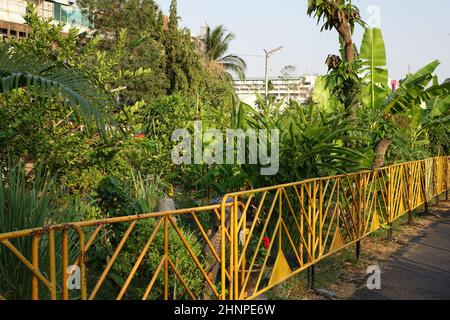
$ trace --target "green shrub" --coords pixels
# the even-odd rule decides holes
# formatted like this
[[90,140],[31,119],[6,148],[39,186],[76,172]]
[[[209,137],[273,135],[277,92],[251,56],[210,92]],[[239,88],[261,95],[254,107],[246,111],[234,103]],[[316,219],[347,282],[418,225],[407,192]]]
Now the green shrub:
[[167,189],[167,186],[162,180],[159,176],[148,176],[145,180],[140,172],[134,173],[132,172],[132,195],[135,200],[135,206],[139,209],[139,213],[147,213],[151,212],[158,211],[158,200],[164,198],[165,194],[164,190]]
[[97,188],[97,193],[99,201],[99,205],[106,216],[115,217],[127,215],[131,215],[136,212],[133,207],[133,200],[130,194],[131,192],[126,185],[115,176],[108,176],[101,180]]
[[[103,179],[97,189],[100,205],[104,213],[112,217],[135,214],[139,214],[157,211],[158,200],[164,197],[164,190],[167,186],[158,176],[150,176],[144,179],[141,173],[131,172],[132,182],[129,186],[116,177],[110,176]],[[108,279],[103,285],[97,296],[101,299],[112,299],[116,298],[146,243],[153,232],[160,219],[154,218],[138,222],[109,273]],[[164,228],[162,224],[158,231],[147,254],[141,264],[124,298],[129,299],[140,299],[144,294],[154,274],[164,255]],[[97,275],[101,273],[121,240],[128,226],[123,223],[106,229],[103,234],[91,249],[88,255],[90,260],[88,264],[91,270],[88,276],[90,290],[98,279]],[[180,238],[173,227],[169,225],[168,239],[169,255],[177,269],[191,290],[198,294],[202,291],[203,277]],[[202,261],[202,246],[196,235],[178,221],[177,224],[193,252]],[[169,290],[172,297],[182,298],[186,296],[181,284],[172,271],[170,271]],[[154,299],[161,299],[163,292],[163,271],[159,275],[149,298]]]
[[433,156],[438,156],[446,155],[450,154],[450,125],[440,124],[439,125],[433,126],[430,130],[430,140],[429,149]]
[[[128,276],[147,241],[154,230],[159,220],[157,219],[149,219],[138,223],[133,231],[132,238],[126,243],[121,254],[113,267],[111,278],[116,283],[117,288],[121,287]],[[154,274],[164,255],[164,224],[162,224],[156,235],[148,252],[141,264],[128,290],[125,298],[130,299],[141,299],[145,292]],[[186,282],[189,288],[194,294],[199,295],[203,288],[203,277],[183,243],[173,227],[169,225],[168,238],[168,247],[169,255],[178,271]],[[177,299],[188,298],[188,294],[184,294],[184,289],[169,266],[169,297],[173,298],[175,295]],[[190,247],[196,256],[203,260],[201,256],[202,247],[195,234],[186,230],[178,225]],[[163,295],[164,281],[164,267],[160,273],[150,294],[149,299],[155,300],[162,299]]]

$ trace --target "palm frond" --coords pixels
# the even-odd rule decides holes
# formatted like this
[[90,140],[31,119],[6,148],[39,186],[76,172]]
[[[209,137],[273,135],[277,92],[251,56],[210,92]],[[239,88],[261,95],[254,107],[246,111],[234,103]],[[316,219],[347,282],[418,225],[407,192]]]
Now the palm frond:
[[235,55],[228,55],[228,56],[221,58],[219,61],[226,69],[231,71],[235,73],[241,80],[245,78],[245,73],[247,66],[245,61],[241,58]]
[[41,98],[45,99],[60,98],[63,107],[73,110],[76,115],[81,118],[84,124],[89,127],[96,126],[101,132],[105,132],[105,119],[108,118],[108,122],[118,125],[111,119],[100,111],[100,107],[105,108],[113,103],[107,94],[98,89],[94,82],[73,68],[58,63],[41,61],[36,57],[16,53],[13,48],[4,45],[0,45],[0,93],[8,94],[13,90],[20,88],[26,88],[26,92],[34,99]]
[[222,65],[227,72],[226,78],[232,80],[232,76],[228,73],[234,73],[241,79],[245,79],[246,64],[244,60],[236,55],[231,54],[227,55],[230,43],[235,39],[235,35],[227,30],[222,24],[212,29],[208,26],[206,26],[206,34],[204,40],[206,58],[210,61],[215,61]]

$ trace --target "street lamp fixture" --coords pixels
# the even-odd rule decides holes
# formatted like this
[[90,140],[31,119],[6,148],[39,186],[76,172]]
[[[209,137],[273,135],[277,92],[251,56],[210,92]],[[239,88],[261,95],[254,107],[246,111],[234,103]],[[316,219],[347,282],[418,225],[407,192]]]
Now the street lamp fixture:
[[264,51],[266,56],[265,61],[265,96],[266,102],[267,104],[268,92],[268,85],[269,81],[268,70],[269,60],[272,55],[282,50],[283,48],[281,45],[280,47],[267,51],[265,48]]

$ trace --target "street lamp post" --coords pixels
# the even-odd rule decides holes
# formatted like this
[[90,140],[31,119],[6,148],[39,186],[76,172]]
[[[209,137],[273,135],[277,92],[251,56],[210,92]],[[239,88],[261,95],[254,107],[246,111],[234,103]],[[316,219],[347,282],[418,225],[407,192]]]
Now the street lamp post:
[[265,49],[264,48],[265,56],[265,96],[266,102],[267,104],[268,95],[268,91],[269,77],[268,73],[269,73],[268,67],[269,63],[269,59],[273,54],[282,50],[284,48],[280,46],[281,47],[268,51]]

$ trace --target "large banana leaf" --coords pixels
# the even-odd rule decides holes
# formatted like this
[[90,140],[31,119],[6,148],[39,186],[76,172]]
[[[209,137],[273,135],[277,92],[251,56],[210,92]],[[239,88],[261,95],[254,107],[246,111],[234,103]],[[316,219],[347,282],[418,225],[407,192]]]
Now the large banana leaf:
[[400,88],[391,94],[384,104],[384,112],[394,114],[408,110],[415,104],[420,103],[426,91],[426,88],[434,78],[433,73],[440,64],[439,60],[435,60],[401,82]]
[[448,116],[450,112],[450,95],[447,95],[447,96],[441,99],[442,98],[437,98],[428,115],[428,119],[433,119],[439,117]]
[[436,83],[434,84],[430,87],[426,89],[420,97],[421,101],[427,101],[435,97],[440,97],[447,96],[450,92],[450,82],[441,84]]
[[335,96],[331,94],[330,88],[327,87],[325,77],[318,77],[316,80],[313,92],[312,98],[315,104],[319,106],[320,110],[326,113],[331,113],[335,112],[338,107],[339,102]]
[[366,84],[363,89],[363,99],[367,106],[371,108],[378,108],[382,106],[386,97],[386,90],[388,82],[388,70],[385,68],[386,64],[386,53],[385,46],[381,30],[377,28],[369,28],[365,31],[362,43],[360,56],[362,60],[363,67],[362,72],[365,73],[364,80]]

